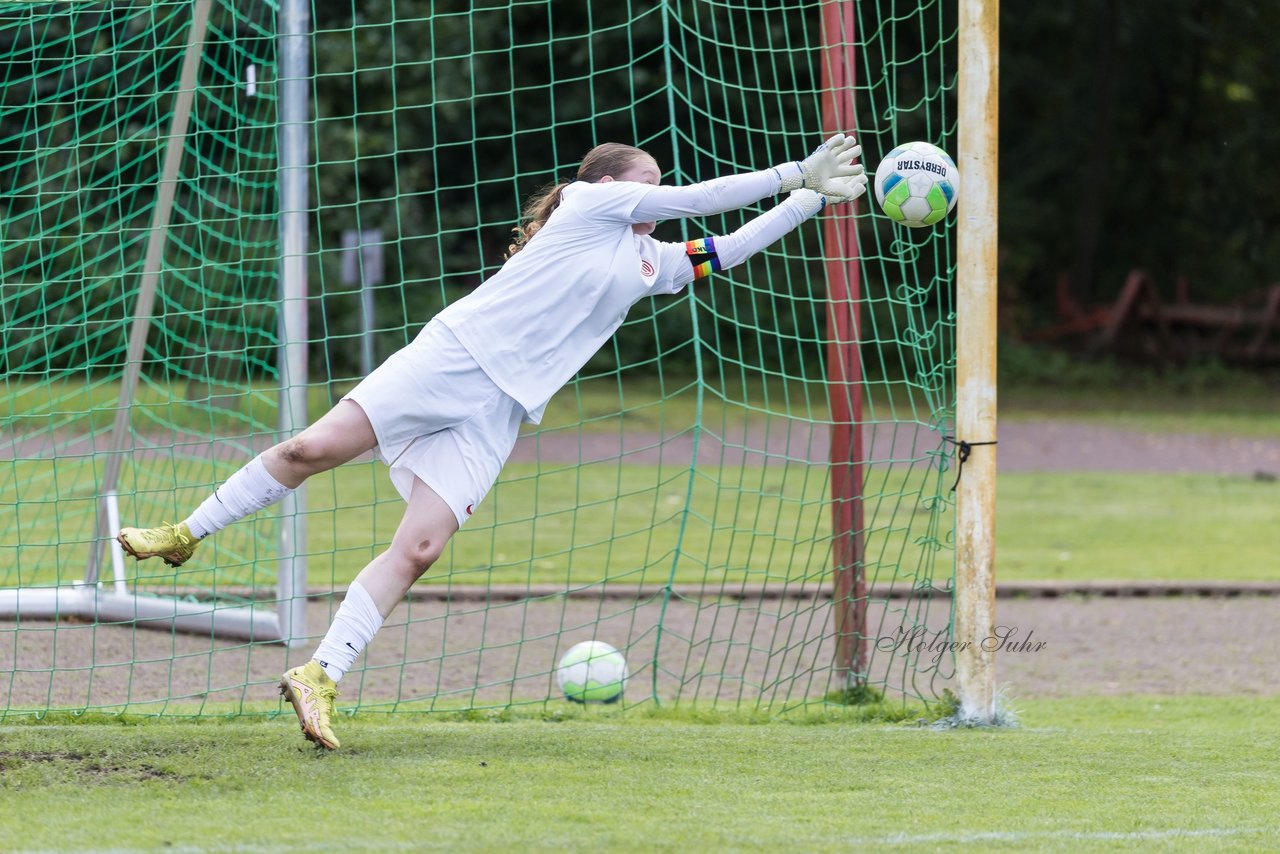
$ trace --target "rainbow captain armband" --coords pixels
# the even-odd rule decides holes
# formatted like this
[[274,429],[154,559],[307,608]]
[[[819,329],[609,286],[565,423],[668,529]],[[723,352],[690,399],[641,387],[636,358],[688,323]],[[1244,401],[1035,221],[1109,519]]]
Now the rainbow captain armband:
[[713,238],[705,238],[685,242],[685,249],[693,268],[695,281],[708,277],[713,273],[721,270],[720,262],[715,247]]

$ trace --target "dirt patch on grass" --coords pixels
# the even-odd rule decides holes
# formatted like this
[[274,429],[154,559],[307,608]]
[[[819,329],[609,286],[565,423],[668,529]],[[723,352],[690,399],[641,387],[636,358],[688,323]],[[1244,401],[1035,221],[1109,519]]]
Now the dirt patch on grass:
[[[341,687],[340,707],[428,709],[537,700],[555,695],[552,670],[558,657],[571,643],[595,637],[625,649],[633,672],[626,696],[632,702],[649,697],[717,705],[794,704],[817,698],[835,687],[831,666],[835,641],[830,604],[819,599],[745,600],[576,600],[561,598],[510,602],[414,602],[400,606]],[[1280,692],[1280,662],[1259,639],[1272,636],[1276,599],[1267,597],[1138,599],[1084,598],[1000,600],[997,623],[1013,630],[997,658],[998,681],[1014,698],[1102,694],[1274,695]],[[318,636],[293,649],[110,625],[0,622],[0,708],[80,709],[129,707],[136,712],[191,711],[210,703],[276,704],[279,673],[309,658]],[[909,694],[933,696],[952,684],[950,656],[928,646],[948,622],[947,602],[906,601],[873,604],[869,611],[869,665],[872,679]],[[307,622],[317,634],[328,625],[335,603],[311,604]],[[921,626],[914,650],[898,629]]]
[[185,776],[144,763],[121,763],[113,761],[104,754],[88,754],[75,751],[18,751],[0,750],[0,779],[7,774],[20,773],[28,777],[36,766],[41,784],[64,782],[80,786],[105,784],[138,783],[154,780],[179,781],[186,780]]

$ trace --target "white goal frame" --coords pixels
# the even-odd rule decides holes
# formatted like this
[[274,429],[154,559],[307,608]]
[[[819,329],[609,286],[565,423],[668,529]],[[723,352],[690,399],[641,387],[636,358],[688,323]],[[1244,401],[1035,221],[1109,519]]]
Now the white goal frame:
[[[113,536],[119,528],[117,481],[128,446],[130,413],[134,401],[159,278],[212,0],[193,0],[192,15],[157,194],[128,345],[126,364],[96,507],[96,520],[83,582],[61,586],[0,589],[0,618],[47,620],[75,618],[257,641],[280,642],[293,647],[305,642],[306,550],[305,486],[293,491],[281,504],[276,608],[222,605],[216,601],[196,602],[130,591],[126,579],[123,551]],[[279,145],[281,292],[279,362],[281,383],[278,427],[280,435],[290,435],[307,423],[306,251],[307,246],[309,91],[308,87],[310,0],[283,0],[279,13],[280,88]],[[113,580],[108,587],[100,580],[104,545],[110,548]]]

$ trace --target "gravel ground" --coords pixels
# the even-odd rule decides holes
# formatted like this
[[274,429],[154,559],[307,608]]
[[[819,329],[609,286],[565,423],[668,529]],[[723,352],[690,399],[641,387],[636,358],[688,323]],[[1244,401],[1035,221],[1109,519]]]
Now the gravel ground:
[[[1257,473],[1280,476],[1280,439],[1204,434],[1164,434],[1119,428],[1089,422],[1040,419],[1002,422],[999,427],[998,465],[1001,471],[1116,471],[1253,475]],[[585,462],[620,459],[628,463],[689,464],[693,451],[692,434],[667,435],[644,431],[582,433],[567,430],[534,433],[519,438],[512,461]],[[827,425],[777,417],[763,423],[739,424],[722,433],[711,424],[699,437],[699,463],[706,465],[755,465],[797,461],[826,462],[829,458],[830,437]],[[924,459],[944,448],[941,434],[916,424],[867,424],[862,431],[866,458],[873,461]],[[221,439],[213,444],[205,436],[179,433],[156,438],[152,444],[142,437],[133,453],[160,457],[171,454],[176,443],[186,458],[242,461],[274,444],[270,435]],[[104,451],[105,436],[58,435],[0,441],[0,460],[80,456]]]
[[[1095,423],[1044,419],[1002,422],[999,427],[998,467],[1002,472],[1053,471],[1161,472],[1173,474],[1280,475],[1280,439],[1204,434],[1167,434],[1125,429]],[[720,434],[711,426],[699,438],[699,463],[706,465],[757,465],[800,460],[821,463],[829,459],[830,437],[827,425],[777,418],[764,424],[740,425]],[[596,461],[622,458],[631,463],[689,463],[694,443],[690,434],[668,437],[631,431],[627,433],[545,433],[520,438],[512,460]],[[864,454],[870,461],[923,460],[942,449],[950,455],[954,450],[943,445],[942,435],[917,424],[867,424],[863,429]]]
[[[422,709],[434,701],[448,706],[545,698],[549,692],[551,662],[571,643],[595,636],[626,648],[634,672],[627,698],[641,700],[653,689],[655,644],[659,645],[656,682],[659,697],[722,703],[795,701],[827,691],[833,645],[829,604],[790,599],[754,601],[671,601],[664,612],[660,601],[558,599],[509,603],[414,602],[399,608],[371,646],[364,664],[342,682],[341,706],[399,703]],[[997,621],[1017,631],[1010,639],[1044,646],[997,655],[998,682],[1015,698],[1108,694],[1280,694],[1280,662],[1274,647],[1275,598],[1098,598],[1000,600]],[[275,682],[283,668],[306,660],[313,643],[288,651],[279,645],[235,643],[132,627],[64,623],[0,623],[0,708],[79,708],[139,704],[137,711],[160,710],[164,701],[258,702],[275,700]],[[929,667],[930,651],[914,665],[892,650],[902,618],[902,602],[871,607],[873,633],[886,638],[871,650],[872,675],[932,695],[951,683]],[[945,625],[946,607],[937,599],[927,607],[929,633]],[[327,626],[331,603],[311,605],[309,626]]]

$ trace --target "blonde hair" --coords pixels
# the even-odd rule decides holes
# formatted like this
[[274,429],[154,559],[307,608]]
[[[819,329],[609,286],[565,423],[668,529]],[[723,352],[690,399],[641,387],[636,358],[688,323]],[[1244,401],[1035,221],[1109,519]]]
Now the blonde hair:
[[[619,143],[604,143],[591,149],[584,157],[573,180],[594,183],[606,176],[614,176],[624,171],[642,158],[653,158],[642,149]],[[566,181],[544,187],[528,200],[523,211],[520,225],[512,229],[513,241],[508,248],[508,258],[520,251],[541,228],[560,204],[561,194],[571,182]]]

